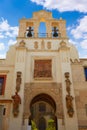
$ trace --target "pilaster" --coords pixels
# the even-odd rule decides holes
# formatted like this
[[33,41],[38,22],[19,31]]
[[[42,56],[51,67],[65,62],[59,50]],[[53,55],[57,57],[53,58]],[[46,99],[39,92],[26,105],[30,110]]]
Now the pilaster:
[[[65,129],[68,130],[78,130],[77,114],[76,110],[75,97],[73,84],[72,79],[72,75],[70,63],[70,59],[69,52],[70,50],[66,43],[62,41],[60,44],[59,52],[60,56],[61,64],[62,80],[62,96],[64,112],[64,117]],[[69,100],[68,105],[70,105],[72,106],[74,112],[72,116],[68,115],[71,114],[67,112],[70,110],[71,112],[71,106],[70,109],[66,107],[69,107],[67,106],[67,102],[66,98],[67,100],[67,94],[70,98],[71,97],[72,100]],[[69,85],[70,89],[70,94],[67,90],[66,82],[65,73],[68,72],[69,76],[70,86]],[[70,101],[70,104],[69,103]]]
[[[14,78],[14,85],[12,93],[13,95],[11,96],[14,97],[13,100],[14,103],[15,101],[15,99],[14,99],[16,95],[14,95],[15,91],[16,92],[18,96],[19,96],[21,101],[20,100],[18,111],[19,111],[16,115],[13,113],[12,112],[15,108],[14,109],[14,104],[12,104],[11,119],[10,123],[10,127],[9,130],[15,129],[17,130],[21,130],[23,122],[23,114],[24,98],[24,91],[25,75],[26,59],[27,47],[26,49],[24,41],[21,41],[17,47],[16,50],[16,56],[15,63]],[[21,76],[19,75],[20,73],[21,75]]]

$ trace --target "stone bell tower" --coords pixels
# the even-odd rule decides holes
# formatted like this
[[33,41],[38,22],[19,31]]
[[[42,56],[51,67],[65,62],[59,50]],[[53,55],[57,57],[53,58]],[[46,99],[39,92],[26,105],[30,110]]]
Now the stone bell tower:
[[[51,12],[47,12],[43,10],[39,12],[34,12],[33,14],[33,18],[31,19],[26,19],[24,18],[20,20],[19,32],[19,36],[17,37],[30,37],[37,38],[38,36],[38,30],[40,22],[45,22],[46,24],[46,35],[47,33],[46,37],[49,38],[57,37],[57,35],[52,35],[52,27],[53,29],[53,30],[56,34],[58,31],[58,37],[61,38],[67,38],[66,31],[65,23],[66,24],[65,20],[62,20],[60,17],[60,20],[53,19],[52,14]],[[33,35],[27,36],[26,35],[26,30],[33,33]],[[33,30],[31,29],[34,28]]]
[[[29,19],[24,18],[20,20],[19,29],[19,33],[17,38],[15,62],[15,73],[16,75],[18,71],[19,72],[21,73],[21,85],[20,90],[18,93],[20,96],[22,101],[21,102],[19,112],[20,110],[19,115],[17,118],[13,118],[11,125],[10,130],[12,130],[15,123],[16,121],[17,125],[15,127],[16,130],[22,130],[20,129],[26,130],[30,118],[32,115],[32,120],[34,120],[39,130],[45,130],[48,126],[47,122],[51,118],[55,119],[55,124],[56,130],[78,130],[77,116],[75,100],[75,96],[72,77],[71,61],[79,61],[78,55],[77,51],[75,47],[69,43],[68,38],[66,32],[66,21],[61,18],[59,19],[54,19],[51,12],[47,12],[43,10],[41,10],[41,11],[33,13],[33,18]],[[46,33],[40,35],[38,29],[41,22],[44,22],[46,26]],[[15,78],[14,81],[14,86],[16,86],[15,83]],[[13,91],[15,91],[14,89],[13,87]]]

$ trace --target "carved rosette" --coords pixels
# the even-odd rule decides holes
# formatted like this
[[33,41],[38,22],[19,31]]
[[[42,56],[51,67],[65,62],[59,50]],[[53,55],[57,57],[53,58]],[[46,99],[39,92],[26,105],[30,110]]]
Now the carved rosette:
[[51,49],[51,42],[47,42],[47,48],[50,49]]
[[65,75],[66,80],[65,78],[66,88],[66,90],[68,94],[66,96],[66,102],[67,112],[69,116],[69,117],[73,117],[74,112],[73,105],[73,101],[72,103],[73,99],[73,95],[72,97],[70,93],[71,91],[70,87],[71,83],[71,82],[69,78],[69,72],[66,72]]

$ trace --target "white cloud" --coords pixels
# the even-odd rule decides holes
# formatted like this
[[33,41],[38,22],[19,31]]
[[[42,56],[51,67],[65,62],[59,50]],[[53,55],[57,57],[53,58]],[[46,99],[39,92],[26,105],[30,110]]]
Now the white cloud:
[[71,30],[71,34],[75,37],[74,38],[78,39],[81,38],[79,39],[83,38],[87,38],[87,16],[84,16],[83,18],[78,21],[78,26],[75,28]]
[[84,39],[81,43],[81,47],[84,49],[87,49],[87,38],[85,41]]
[[69,39],[69,43],[76,45],[79,44],[77,42],[71,39]]
[[2,54],[0,54],[0,59],[5,59],[6,57],[6,53]]
[[8,31],[10,27],[7,20],[5,20],[2,18],[1,17],[0,24],[0,32],[4,31]]
[[4,36],[1,32],[0,34],[0,39],[3,39],[4,37]]
[[78,43],[76,44],[80,45],[78,46],[85,50],[87,50],[87,16],[84,16],[84,17],[78,20],[78,25],[75,27],[77,28],[71,29],[71,33],[76,41],[77,39],[78,41]]
[[5,47],[4,43],[0,43],[0,51],[5,49]]
[[5,18],[1,18],[0,21],[0,36],[1,38],[12,37],[16,37],[18,34],[18,27],[16,26],[12,27],[14,26],[9,25],[8,21],[6,20],[3,19]]
[[60,11],[60,12],[69,11],[76,11],[83,12],[87,12],[87,0],[60,0],[62,1],[56,0],[31,0],[31,1],[36,3],[37,4],[41,5],[46,8],[49,9],[56,9]]
[[15,41],[11,39],[8,41],[8,45],[13,45],[18,41]]

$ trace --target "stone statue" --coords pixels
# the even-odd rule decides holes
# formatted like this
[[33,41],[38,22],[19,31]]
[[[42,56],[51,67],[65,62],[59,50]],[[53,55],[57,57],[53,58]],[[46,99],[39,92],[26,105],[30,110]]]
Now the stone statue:
[[70,93],[70,88],[71,82],[69,78],[69,72],[66,72],[65,75],[66,81],[65,79],[66,85],[66,90],[68,93],[69,95]]
[[21,72],[17,72],[16,85],[16,91],[19,92],[21,83]]
[[73,106],[72,102],[73,98],[71,95],[66,95],[66,103],[67,111],[70,117],[72,117],[74,113]]
[[13,102],[13,113],[14,117],[17,117],[19,112],[19,104],[21,104],[21,99],[17,92],[14,93],[16,94],[12,96]]
[[65,80],[66,84],[66,89],[69,95],[70,93],[70,88],[71,82],[68,78]]

